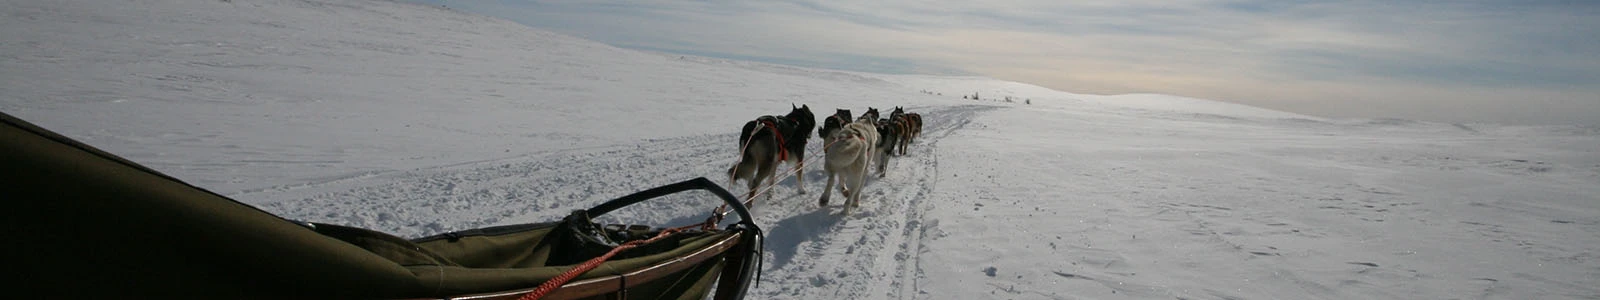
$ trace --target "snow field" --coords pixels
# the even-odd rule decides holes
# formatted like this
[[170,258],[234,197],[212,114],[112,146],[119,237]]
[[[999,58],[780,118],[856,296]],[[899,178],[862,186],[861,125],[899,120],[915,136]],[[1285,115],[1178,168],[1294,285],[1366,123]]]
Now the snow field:
[[[547,221],[625,194],[698,176],[723,182],[736,156],[738,126],[760,115],[785,113],[790,104],[807,104],[821,117],[836,108],[901,107],[924,115],[924,133],[905,156],[892,157],[886,178],[870,177],[859,211],[842,217],[839,206],[816,207],[825,178],[816,160],[803,173],[809,194],[795,195],[796,179],[784,179],[754,211],[768,234],[765,273],[753,296],[765,299],[1382,299],[1450,298],[1491,299],[1600,298],[1600,217],[1600,128],[1433,123],[1390,119],[1326,119],[1200,99],[1161,95],[1083,95],[990,78],[868,74],[633,51],[435,7],[370,0],[134,1],[117,6],[93,1],[3,1],[0,8],[0,110],[287,218],[359,226],[411,237],[486,226]],[[702,221],[717,204],[709,195],[682,195],[619,210],[606,217],[616,222],[670,226]],[[812,139],[807,154],[821,154],[820,140]],[[959,96],[977,92],[986,100],[962,100]]]

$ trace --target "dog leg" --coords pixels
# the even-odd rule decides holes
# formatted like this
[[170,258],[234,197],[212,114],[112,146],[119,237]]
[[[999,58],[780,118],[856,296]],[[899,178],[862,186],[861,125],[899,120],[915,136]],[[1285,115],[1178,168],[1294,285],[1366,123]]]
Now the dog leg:
[[773,198],[773,194],[775,194],[775,187],[778,185],[780,178],[774,174],[767,181],[769,182],[768,187],[769,187],[766,193],[766,200],[770,202]]
[[843,216],[849,216],[852,212],[854,207],[854,203],[861,195],[861,186],[862,178],[866,174],[863,172],[849,172],[854,174],[848,174],[848,178],[843,178],[841,179],[851,181],[846,185],[856,189],[856,192],[849,196],[843,204],[845,208],[844,207]]
[[748,190],[747,196],[745,198],[748,207],[753,207],[755,203],[756,194],[760,188],[761,183],[768,177],[770,176],[769,168],[765,167],[767,161],[758,161],[753,164],[748,164],[744,166],[748,169],[754,169],[747,171],[742,170],[740,171],[754,173],[752,176],[746,177]]
[[804,158],[800,157],[796,164],[796,167],[794,171],[797,179],[797,190],[798,194],[803,195],[805,194],[804,169]]
[[[860,192],[855,195],[852,199],[851,204],[852,207],[859,207],[860,199],[864,196],[864,192]],[[867,173],[863,172],[859,178],[857,185],[861,187],[862,191],[864,191],[864,186],[866,182]]]
[[863,165],[858,169],[845,172],[845,175],[841,179],[848,188],[855,191],[845,198],[843,215],[848,216],[852,213],[854,205],[853,204],[861,195],[864,190],[862,185],[866,172],[867,165]]
[[769,182],[768,189],[766,193],[766,197],[769,202],[772,199],[773,189],[777,184],[777,176],[775,176],[776,167],[781,162],[774,159],[773,160],[769,160],[770,164],[766,164],[760,167],[757,176],[762,180],[756,180],[759,182]]
[[747,186],[748,190],[746,198],[745,196],[746,206],[753,207],[755,195],[759,185],[760,181],[758,178],[751,178],[747,180]]
[[[859,188],[858,186],[850,186],[855,183],[855,176],[854,172],[846,172],[845,176],[841,176],[840,180],[846,182],[840,182],[848,188],[854,187]],[[853,194],[845,197],[843,215],[846,216],[850,215],[852,209],[851,204],[852,200],[857,196]]]
[[827,174],[826,185],[824,190],[824,194],[820,197],[819,202],[819,207],[827,207],[829,200],[835,181],[835,175],[831,172],[825,172],[829,174]]
[[886,162],[889,155],[881,151],[877,151],[870,154],[870,155],[874,156],[874,162],[871,164],[877,172],[880,178],[883,178],[887,175],[885,174],[886,168]]

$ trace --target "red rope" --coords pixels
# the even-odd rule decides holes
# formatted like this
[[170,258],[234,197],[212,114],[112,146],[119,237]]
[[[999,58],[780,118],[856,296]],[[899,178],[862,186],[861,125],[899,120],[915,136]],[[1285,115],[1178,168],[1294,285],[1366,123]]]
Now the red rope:
[[574,278],[597,267],[613,256],[622,251],[646,244],[654,242],[683,230],[703,226],[700,224],[697,224],[688,226],[668,229],[664,230],[656,236],[649,239],[631,241],[618,246],[605,254],[585,262],[545,282],[532,291],[519,298],[519,300],[535,300],[543,297],[550,292],[558,288]]

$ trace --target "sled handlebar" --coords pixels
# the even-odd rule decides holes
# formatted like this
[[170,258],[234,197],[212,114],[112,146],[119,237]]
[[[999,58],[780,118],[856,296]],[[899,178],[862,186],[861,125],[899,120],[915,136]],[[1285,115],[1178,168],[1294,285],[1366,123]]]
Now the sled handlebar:
[[704,177],[699,177],[694,179],[658,187],[638,192],[603,203],[588,210],[589,216],[600,216],[617,209],[635,204],[654,198],[685,191],[698,189],[710,192],[723,200],[727,206],[732,208],[741,218],[740,223],[753,223],[753,219],[748,210],[734,195]]

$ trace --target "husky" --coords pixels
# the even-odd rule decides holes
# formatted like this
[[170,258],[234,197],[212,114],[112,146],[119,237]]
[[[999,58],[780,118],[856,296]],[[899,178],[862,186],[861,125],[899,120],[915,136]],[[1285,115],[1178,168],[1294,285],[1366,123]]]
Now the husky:
[[876,128],[871,120],[858,119],[858,121],[847,124],[826,138],[829,146],[825,148],[825,162],[824,169],[827,174],[827,181],[824,192],[819,201],[820,206],[827,206],[837,176],[841,186],[841,192],[846,198],[844,214],[849,215],[854,207],[859,206],[868,169],[874,157],[881,150],[875,149],[879,139]]
[[818,130],[819,137],[824,138],[824,139],[830,136],[832,132],[837,130],[852,121],[851,111],[846,109],[836,109],[836,113],[826,118],[821,126]]
[[891,111],[889,119],[898,123],[901,128],[897,147],[899,147],[898,155],[905,155],[907,148],[921,132],[921,116],[914,113],[905,113],[902,107],[897,106]]
[[875,126],[875,122],[880,118],[880,114],[876,108],[868,107],[867,111],[855,120],[858,122],[865,120],[865,121],[870,123]]
[[[794,165],[794,171],[804,174],[804,150],[815,124],[815,119],[808,106],[804,105],[797,107],[792,106],[791,112],[784,116],[763,116],[748,122],[742,128],[739,140],[740,160],[728,170],[730,187],[740,179],[746,180],[749,191],[746,197],[748,206],[754,206],[756,193],[761,182],[770,180],[775,186],[777,178],[775,171],[779,163],[787,161]],[[798,184],[796,188],[799,194],[804,194],[804,176],[797,176]],[[767,200],[771,200],[772,194],[768,192]]]
[[886,176],[886,169],[889,156],[894,155],[896,147],[903,147],[904,145],[900,142],[903,138],[905,128],[900,120],[880,119],[876,124],[876,131],[879,136],[879,140],[875,147],[880,151],[874,153],[878,175],[881,179]]
[[919,137],[922,132],[923,126],[923,121],[921,115],[917,113],[907,113],[906,116],[910,123],[910,136],[914,142],[915,138]]

